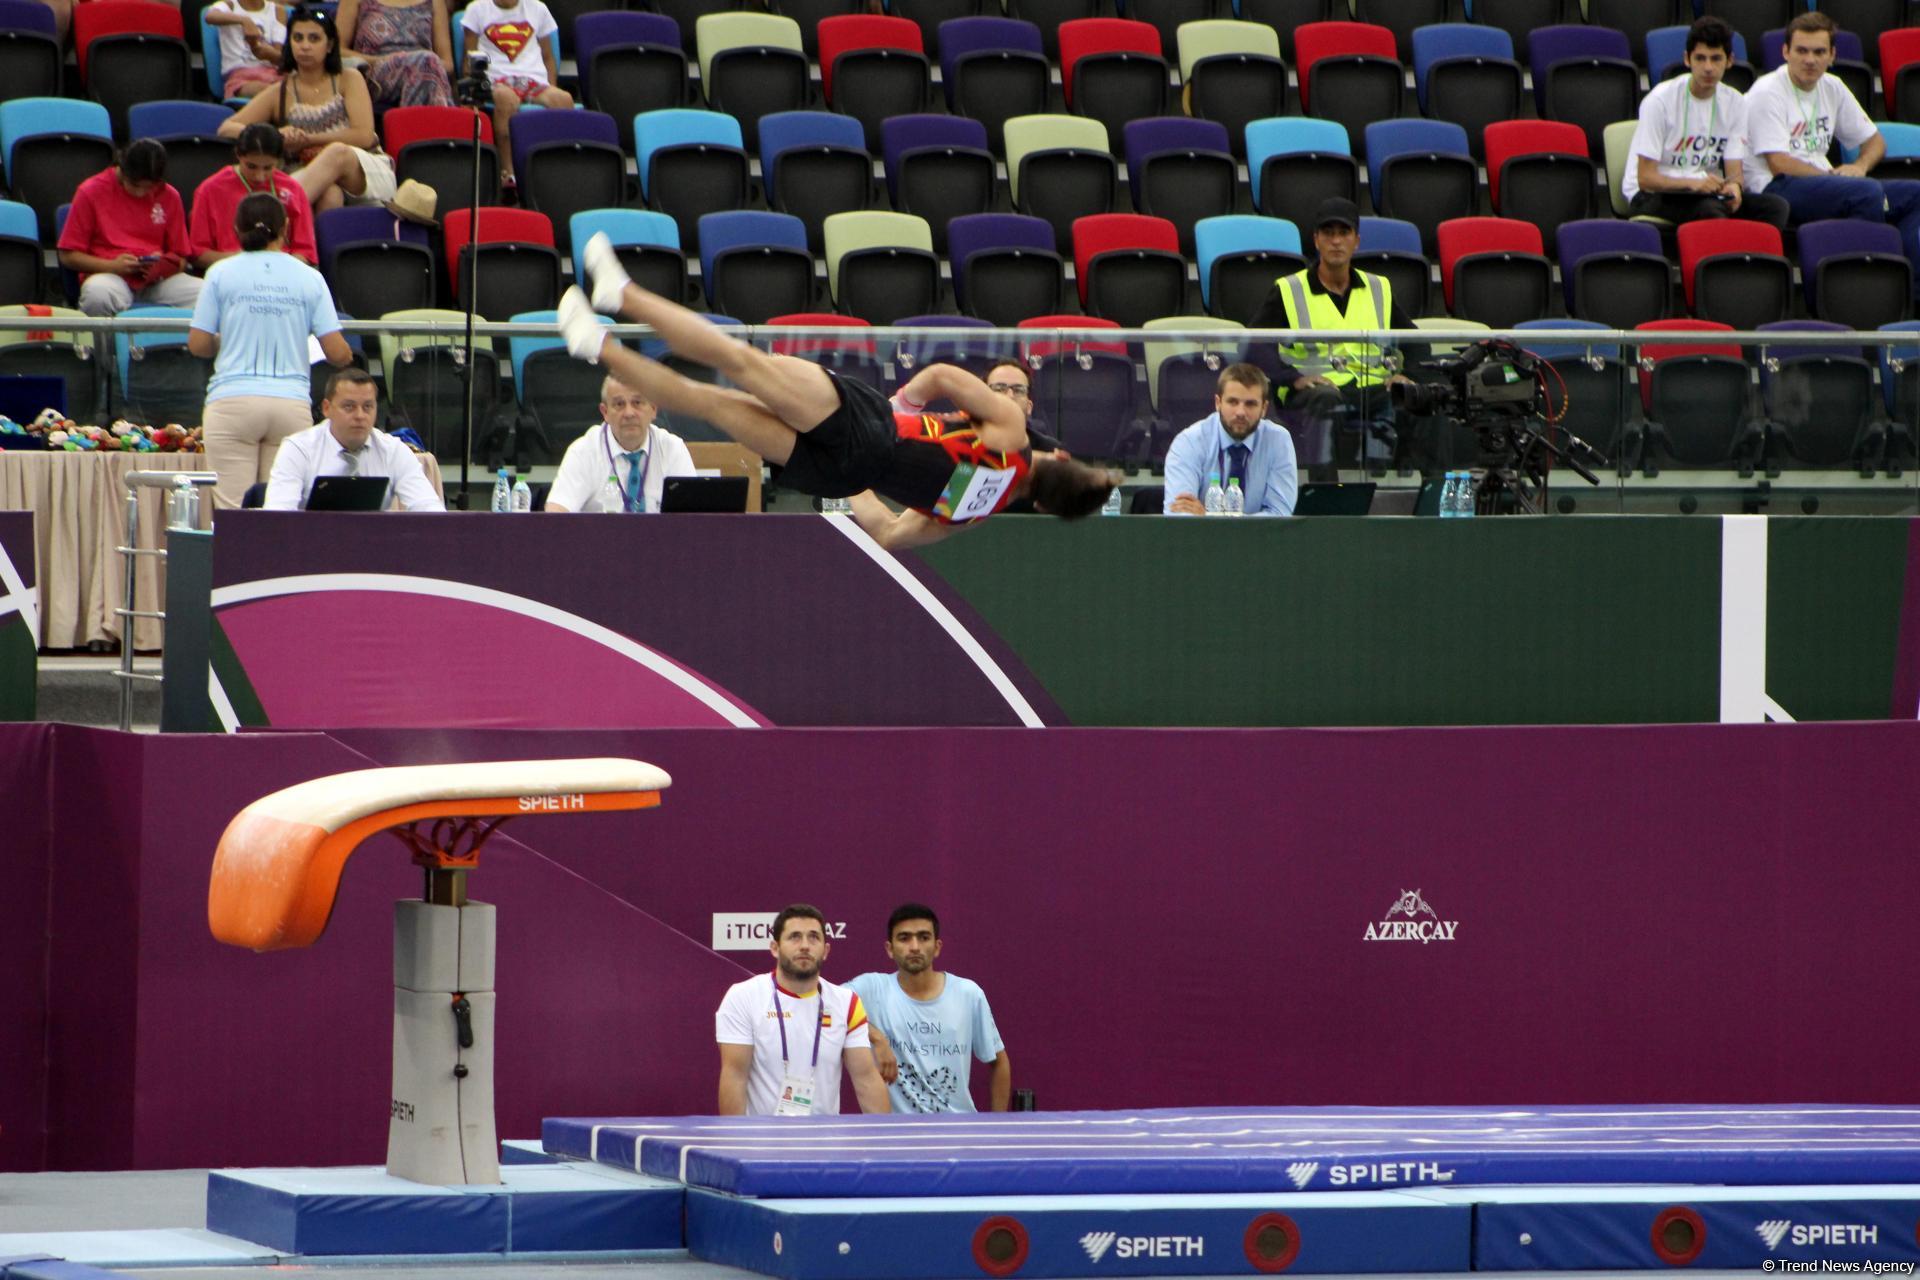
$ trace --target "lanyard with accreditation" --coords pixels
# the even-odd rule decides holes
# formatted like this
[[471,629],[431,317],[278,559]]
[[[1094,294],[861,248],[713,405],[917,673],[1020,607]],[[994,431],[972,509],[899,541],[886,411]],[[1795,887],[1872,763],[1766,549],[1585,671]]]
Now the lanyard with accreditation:
[[781,1038],[784,1081],[782,1092],[776,1103],[774,1114],[778,1116],[810,1115],[813,1110],[814,1087],[822,1030],[825,1021],[824,994],[818,987],[814,996],[817,1006],[816,1031],[810,1064],[804,1068],[798,1067],[790,1061],[785,1027],[785,1017],[780,1001],[777,977],[773,984],[773,1001],[777,1024]]

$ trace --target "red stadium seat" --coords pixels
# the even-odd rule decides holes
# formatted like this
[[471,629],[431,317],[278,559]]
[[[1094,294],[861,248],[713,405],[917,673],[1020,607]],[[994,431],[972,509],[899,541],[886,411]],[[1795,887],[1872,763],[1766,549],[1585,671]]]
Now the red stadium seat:
[[[850,352],[877,358],[877,348],[871,339],[811,337],[774,340],[770,349],[776,355],[811,356],[823,353]],[[784,314],[771,317],[764,322],[768,326],[865,329],[872,327],[867,320],[836,313],[809,313]]]
[[1315,63],[1325,58],[1362,56],[1383,58],[1398,63],[1397,43],[1391,29],[1373,24],[1344,21],[1330,21],[1304,24],[1293,33],[1302,109],[1312,115],[1310,103],[1310,75]]
[[472,214],[468,209],[456,209],[446,212],[442,218],[448,269],[451,273],[457,268],[460,253],[468,244],[521,243],[553,247],[556,242],[550,219],[544,214],[529,210],[483,207],[479,212],[479,225],[477,234],[470,229]]
[[1163,47],[1158,30],[1150,23],[1116,18],[1084,18],[1063,23],[1059,30],[1062,82],[1065,104],[1072,111],[1075,100],[1075,71],[1081,59],[1105,54],[1131,54],[1163,59]]
[[[1084,315],[1057,314],[1032,317],[1019,321],[1018,329],[1073,330],[1120,329],[1120,325],[1115,321]],[[1097,353],[1127,356],[1128,350],[1125,342],[1083,341],[1076,340],[1069,343],[1047,340],[1028,343],[1023,354],[1030,359],[1040,359],[1055,355],[1064,350],[1075,348]]]
[[1783,239],[1779,230],[1767,223],[1741,219],[1701,219],[1680,224],[1676,231],[1681,275],[1688,309],[1693,310],[1696,304],[1696,275],[1704,260],[1726,254],[1762,255],[1778,259],[1785,266]]
[[94,41],[103,37],[122,35],[150,35],[184,41],[183,19],[178,8],[151,0],[90,0],[74,7],[73,36],[78,70],[83,84],[87,78],[89,50]]
[[[397,157],[411,143],[423,141],[453,141],[470,144],[475,112],[467,108],[432,106],[394,107],[385,113],[382,122],[384,149],[388,155]],[[481,123],[480,137],[483,144],[491,144],[495,140],[490,112],[478,112]]]
[[1881,32],[1878,43],[1881,71],[1889,120],[1920,122],[1920,114],[1909,108],[1920,107],[1920,73],[1911,70],[1920,60],[1920,28],[1907,27]]
[[1499,213],[1502,207],[1502,174],[1509,161],[1528,155],[1576,156],[1583,159],[1591,159],[1585,130],[1571,123],[1547,120],[1509,120],[1489,124],[1484,131],[1485,160],[1492,208]]
[[834,99],[834,69],[836,61],[844,54],[869,50],[892,50],[925,56],[924,39],[919,25],[910,19],[866,14],[848,14],[822,18],[817,27],[822,97],[831,107]]
[[1454,305],[1455,269],[1461,259],[1478,254],[1519,254],[1543,257],[1543,241],[1537,227],[1523,221],[1493,217],[1462,217],[1442,222],[1437,229],[1437,241],[1441,266],[1444,298],[1450,311]]
[[1080,300],[1088,313],[1116,320],[1124,327],[1135,327],[1148,319],[1178,314],[1183,310],[1187,263],[1181,255],[1178,228],[1170,220],[1141,214],[1103,214],[1077,218],[1072,225],[1074,257]]
[[[1705,341],[1675,342],[1643,345],[1640,349],[1638,358],[1651,365],[1678,358],[1706,356],[1740,361],[1744,358],[1738,344]],[[1713,332],[1732,332],[1730,325],[1695,319],[1676,318],[1649,322],[1636,326],[1637,332],[1690,333],[1704,337]],[[1643,410],[1650,410],[1653,402],[1654,382],[1653,377],[1641,377],[1640,388]]]

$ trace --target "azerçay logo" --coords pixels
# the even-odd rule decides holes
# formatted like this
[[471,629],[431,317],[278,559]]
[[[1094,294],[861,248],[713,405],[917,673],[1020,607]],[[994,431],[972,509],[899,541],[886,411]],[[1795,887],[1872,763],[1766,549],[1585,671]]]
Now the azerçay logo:
[[1364,941],[1401,941],[1425,943],[1454,941],[1459,921],[1441,919],[1417,889],[1402,891],[1380,922],[1368,922],[1363,937]]

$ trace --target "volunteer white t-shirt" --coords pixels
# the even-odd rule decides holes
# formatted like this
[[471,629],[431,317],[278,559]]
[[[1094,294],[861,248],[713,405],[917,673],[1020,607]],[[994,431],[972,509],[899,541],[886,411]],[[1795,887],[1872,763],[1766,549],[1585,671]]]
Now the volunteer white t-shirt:
[[521,0],[510,9],[503,9],[492,0],[476,0],[465,9],[461,24],[463,29],[480,36],[478,53],[489,58],[489,78],[495,83],[508,76],[528,78],[544,84],[548,80],[542,53],[542,41],[557,30],[557,24],[542,0]]
[[1823,172],[1832,170],[1826,154],[1836,136],[1845,147],[1859,147],[1876,134],[1876,128],[1841,80],[1824,74],[1811,92],[1804,92],[1792,83],[1785,65],[1759,78],[1747,94],[1749,150],[1753,158],[1745,167],[1745,185],[1750,192],[1762,192],[1774,177],[1764,157],[1770,153],[1784,153]]
[[[547,500],[575,513],[618,513],[626,510],[629,462],[609,427],[603,423],[588,430],[568,446]],[[640,461],[645,512],[658,513],[666,478],[694,475],[698,472],[688,447],[677,435],[656,425],[652,427]]]
[[1689,75],[1677,75],[1657,85],[1642,102],[1622,182],[1622,193],[1630,201],[1639,191],[1637,158],[1644,157],[1655,161],[1662,175],[1679,178],[1723,175],[1725,161],[1744,162],[1748,154],[1747,103],[1741,94],[1723,83],[1717,85],[1713,97],[1702,101],[1691,93]]
[[[773,974],[762,974],[730,986],[716,1013],[716,1043],[753,1045],[754,1051],[748,1086],[747,1114],[775,1115],[790,1065],[803,1072],[813,1066],[813,1114],[839,1114],[840,1108],[842,1057],[844,1049],[871,1047],[866,1010],[850,988],[820,981],[817,996],[800,997],[776,986]],[[816,1033],[818,1037],[817,1064],[814,1053]]]

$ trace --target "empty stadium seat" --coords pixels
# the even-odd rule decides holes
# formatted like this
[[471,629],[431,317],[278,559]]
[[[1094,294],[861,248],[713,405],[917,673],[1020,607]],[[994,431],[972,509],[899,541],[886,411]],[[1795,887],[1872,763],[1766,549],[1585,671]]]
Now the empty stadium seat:
[[1137,327],[1147,319],[1183,311],[1186,282],[1186,260],[1181,256],[1178,232],[1169,220],[1136,214],[1109,214],[1083,217],[1073,223],[1073,248],[1080,303],[1090,315],[1111,319],[1128,328]]
[[[1769,474],[1777,474],[1784,458],[1801,467],[1862,469],[1870,474],[1880,451],[1882,431],[1876,422],[1878,397],[1874,384],[1874,368],[1861,346],[1819,346],[1789,341],[1762,346],[1758,368],[1765,427],[1765,464]],[[1845,326],[1821,321],[1793,320],[1762,327],[1770,330],[1845,333]]]
[[1012,204],[1016,211],[1045,219],[1054,229],[1058,246],[1071,245],[1072,225],[1076,218],[1113,212],[1117,197],[1117,170],[1104,127],[1097,121],[1081,117],[1048,114],[1012,118],[1005,123],[1006,159]]
[[1339,122],[1346,130],[1350,140],[1360,138],[1370,122],[1390,120],[1400,114],[1404,77],[1391,30],[1370,24],[1332,21],[1301,26],[1295,33],[1299,86],[1303,113]]
[[1034,374],[1034,402],[1049,414],[1057,439],[1077,458],[1118,460],[1125,441],[1139,438],[1141,420],[1150,416],[1141,400],[1133,362],[1124,344],[1101,339],[1098,330],[1119,326],[1093,316],[1036,316],[1021,322],[1018,328],[1044,335],[1026,343],[1027,359],[1039,362]]
[[1360,199],[1358,164],[1353,158],[1346,129],[1337,122],[1303,117],[1280,117],[1252,121],[1245,132],[1253,207],[1258,213],[1284,218],[1300,226],[1306,226],[1321,203],[1330,198]]
[[1067,23],[1059,33],[1064,101],[1070,112],[1100,120],[1112,137],[1130,120],[1163,115],[1167,109],[1168,71],[1158,30],[1148,23],[1108,18],[1086,18]]
[[967,315],[986,319],[1001,327],[1010,327],[1031,316],[1057,313],[1064,284],[1064,269],[1052,226],[1040,218],[1008,214],[984,213],[953,218],[948,225],[948,247],[956,302]]
[[1163,50],[1177,46],[1179,29],[1194,23],[1213,20],[1228,16],[1228,6],[1211,0],[1116,0],[1116,8],[1121,18],[1145,23],[1157,29]]
[[1911,316],[1913,268],[1905,257],[1899,231],[1892,226],[1853,219],[1832,219],[1802,224],[1797,230],[1801,275],[1808,313],[1818,319],[1833,321],[1857,329],[1870,329]]
[[699,248],[698,220],[707,213],[740,209],[747,203],[750,171],[739,121],[723,113],[689,109],[665,109],[636,115],[633,126],[638,176],[643,199],[649,207],[672,216],[679,226],[682,244]]
[[18,202],[0,200],[0,305],[39,303],[43,289],[42,256],[37,220],[31,208]]
[[829,108],[860,121],[868,150],[879,150],[881,122],[888,117],[925,112],[929,103],[930,73],[920,27],[909,19],[861,13],[835,16],[821,20],[818,37],[823,100]]
[[185,40],[180,9],[150,0],[92,0],[74,7],[72,31],[79,79],[90,97],[107,107],[116,138],[127,139],[127,111],[133,104],[146,101],[185,98],[191,90],[190,56]]
[[1096,0],[1013,0],[1007,6],[1008,16],[1034,24],[1043,35],[1045,55],[1051,60],[1059,59],[1058,31],[1069,22],[1096,16],[1099,10]]
[[[1636,326],[1649,337],[1639,348],[1641,402],[1646,419],[1645,437],[1635,445],[1636,432],[1629,432],[1629,447],[1649,474],[1656,474],[1661,462],[1697,467],[1732,467],[1750,475],[1757,461],[1762,434],[1749,409],[1749,371],[1738,345],[1712,341],[1712,333],[1728,331],[1726,326],[1703,320],[1671,319]],[[1657,333],[1674,335],[1663,340],[1653,338]]]
[[1421,112],[1428,117],[1458,124],[1465,129],[1477,159],[1481,157],[1480,142],[1487,125],[1515,118],[1520,112],[1524,73],[1513,55],[1513,40],[1500,28],[1464,23],[1444,23],[1416,28],[1411,34],[1417,96]]
[[[188,335],[183,329],[147,330],[122,328],[114,332],[115,359],[124,416],[151,426],[194,421],[203,410],[212,361],[195,356],[187,348]],[[142,319],[191,319],[191,309],[137,304],[120,313],[120,319],[136,326]]]
[[580,15],[575,30],[580,98],[588,108],[612,115],[620,132],[620,146],[627,152],[633,151],[632,119],[641,112],[689,106],[690,85],[686,52],[677,24],[665,14],[602,10]]
[[58,97],[62,90],[62,49],[57,37],[52,9],[38,0],[3,0],[0,4],[0,81],[11,95],[22,97]]
[[1170,220],[1178,230],[1183,253],[1193,253],[1193,226],[1200,219],[1236,205],[1237,168],[1224,127],[1213,121],[1180,117],[1135,120],[1124,127],[1124,142],[1130,192],[1137,212]]
[[1885,90],[1886,111],[1890,119],[1907,122],[1920,122],[1920,28],[1906,27],[1882,32],[1878,41],[1881,74]]
[[1243,324],[1251,322],[1277,279],[1301,270],[1305,265],[1300,234],[1294,223],[1283,219],[1254,215],[1221,215],[1200,220],[1195,227],[1196,253],[1202,304],[1211,314]]
[[695,37],[703,97],[708,107],[738,119],[746,147],[757,147],[757,121],[768,114],[801,109],[806,103],[809,90],[808,64],[798,23],[793,19],[765,13],[729,12],[702,14],[695,22]]
[[699,246],[704,290],[710,307],[736,317],[745,324],[761,324],[773,315],[810,310],[815,296],[814,270],[805,227],[798,218],[788,214],[739,210],[706,214],[702,219]]
[[1249,122],[1282,114],[1285,107],[1287,75],[1276,32],[1263,24],[1226,20],[1211,20],[1186,23],[1178,30],[1178,54],[1187,114],[1221,123],[1237,147]]
[[932,229],[936,251],[946,250],[946,225],[952,218],[991,210],[998,190],[997,172],[984,124],[968,117],[925,114],[892,117],[882,123],[881,142],[888,193],[895,211],[926,217]]
[[1877,180],[1920,179],[1920,124],[1885,122],[1878,126],[1885,148],[1885,155],[1872,173]]
[[838,311],[877,324],[889,324],[902,316],[933,312],[939,295],[940,269],[926,220],[912,215],[880,211],[840,212],[827,218],[824,227],[825,256],[829,288]]
[[[53,328],[0,330],[0,376],[60,377],[64,386],[66,415],[84,426],[103,422],[108,406],[105,372],[96,354],[100,348],[93,332]],[[44,315],[50,327],[62,320],[80,318],[82,313],[70,307],[36,307],[33,314]],[[21,317],[29,314],[28,304],[0,305],[0,316]]]
[[1508,35],[1515,48],[1524,52],[1527,37],[1533,30],[1567,22],[1569,7],[1576,18],[1581,10],[1577,0],[1569,6],[1568,0],[1464,0],[1464,13],[1469,21],[1501,30]]
[[925,46],[931,56],[938,57],[941,52],[940,26],[947,21],[1001,13],[1001,6],[988,0],[889,0],[886,11],[913,21],[920,26]]
[[1045,113],[1052,71],[1044,54],[1041,31],[1032,23],[994,16],[952,19],[940,26],[940,48],[943,88],[950,111],[980,120],[987,127],[990,144],[996,153],[1004,154],[1003,130],[1007,119]]
[[[412,427],[436,456],[458,460],[466,450],[458,434],[469,394],[473,395],[475,442],[479,446],[491,435],[500,406],[501,371],[491,338],[477,337],[470,350],[462,334],[383,333],[378,340],[391,425]],[[385,314],[377,318],[397,325],[463,321],[464,312],[444,309],[416,309]]]
[[1491,206],[1498,215],[1533,222],[1550,241],[1561,224],[1589,218],[1594,214],[1597,172],[1589,154],[1586,134],[1575,125],[1555,121],[1513,120],[1487,125],[1485,151]]
[[[1245,21],[1256,22],[1272,27],[1279,34],[1283,58],[1290,63],[1298,61],[1293,33],[1300,27],[1312,23],[1325,22],[1335,16],[1333,0],[1238,0],[1232,6],[1233,16]],[[1351,16],[1349,4],[1340,0],[1337,15],[1344,19]]]
[[1648,321],[1666,318],[1670,310],[1671,285],[1670,270],[1658,231],[1646,225],[1610,219],[1591,219],[1566,222],[1557,228],[1558,256],[1567,310],[1571,316],[1604,323],[1610,329],[1627,329]]
[[1384,120],[1367,126],[1367,163],[1373,203],[1380,214],[1409,221],[1419,228],[1428,252],[1437,247],[1436,230],[1441,221],[1473,215],[1477,204],[1478,174],[1463,128],[1447,122],[1417,119]]
[[504,320],[521,311],[552,309],[559,297],[561,272],[552,223],[546,215],[532,210],[482,207],[476,224],[470,209],[456,209],[446,212],[441,220],[453,295],[458,305],[465,305],[468,277],[465,267],[470,257],[477,259],[475,311],[489,320]]
[[[1609,464],[1620,465],[1620,445],[1628,415],[1626,409],[1626,377],[1617,343],[1580,344],[1521,340],[1524,348],[1553,364],[1554,374],[1548,379],[1554,399],[1559,402],[1564,387],[1564,416],[1558,425],[1600,452]],[[1546,318],[1521,322],[1515,329],[1602,329],[1610,327],[1597,322],[1576,319]]]
[[626,204],[627,191],[624,153],[620,149],[617,125],[611,116],[592,110],[546,110],[516,115],[511,138],[521,206],[547,214],[557,233],[559,250],[569,251],[571,218],[582,210],[615,207]]
[[810,245],[820,247],[824,219],[837,212],[868,209],[873,203],[872,164],[861,123],[849,116],[817,111],[788,111],[765,116],[759,124],[762,186],[771,209],[798,216],[807,228]]
[[1457,316],[1487,324],[1490,328],[1509,328],[1523,320],[1541,316],[1549,307],[1551,268],[1544,255],[1539,230],[1530,223],[1501,218],[1461,217],[1441,223],[1437,234],[1443,289],[1449,310]]
[[1784,255],[1781,233],[1773,225],[1748,220],[1708,219],[1681,224],[1676,234],[1682,280],[1689,310],[1702,319],[1724,323],[1737,330],[1752,330],[1787,317],[1791,304],[1791,267]]
[[1609,123],[1635,117],[1639,99],[1639,70],[1633,61],[1627,37],[1621,31],[1593,26],[1563,25],[1532,32],[1528,46],[1537,110],[1541,117],[1578,124],[1587,134],[1590,154],[1604,151],[1604,129]]

